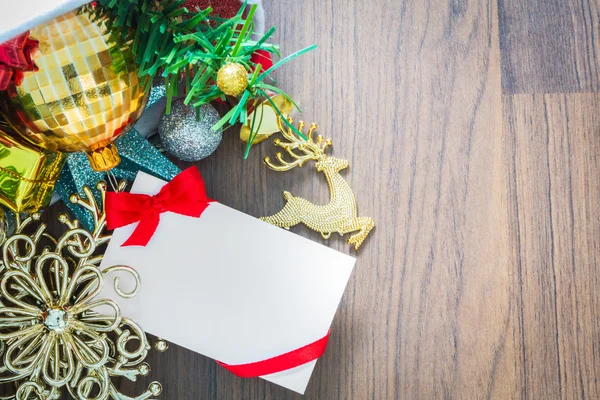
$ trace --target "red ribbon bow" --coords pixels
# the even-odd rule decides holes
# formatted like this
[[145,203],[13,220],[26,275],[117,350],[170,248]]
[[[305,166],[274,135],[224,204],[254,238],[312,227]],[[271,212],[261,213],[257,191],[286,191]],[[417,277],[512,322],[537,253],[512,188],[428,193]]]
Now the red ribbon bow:
[[252,378],[271,374],[291,369],[318,359],[323,354],[326,349],[330,333],[329,330],[324,337],[314,342],[300,348],[278,356],[261,361],[245,364],[233,365],[229,365],[219,361],[217,363],[228,370],[235,375],[242,378]]
[[111,230],[140,221],[138,225],[128,239],[120,246],[146,246],[156,230],[160,221],[160,215],[165,212],[171,212],[192,217],[199,218],[204,211],[212,201],[207,196],[202,178],[196,167],[190,167],[179,174],[168,183],[155,195],[135,194],[124,192],[106,192],[106,215],[107,227]]

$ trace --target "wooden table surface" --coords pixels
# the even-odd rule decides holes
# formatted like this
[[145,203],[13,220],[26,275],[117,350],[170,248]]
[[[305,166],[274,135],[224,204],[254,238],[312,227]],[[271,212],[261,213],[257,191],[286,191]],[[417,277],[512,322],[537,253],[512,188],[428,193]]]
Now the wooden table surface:
[[[600,39],[599,35],[600,1],[586,0],[375,0],[266,1],[267,23],[279,27],[276,36],[285,55],[315,42],[319,49],[290,63],[277,73],[279,86],[292,94],[304,110],[300,118],[319,123],[321,133],[334,140],[333,155],[351,161],[345,176],[354,188],[361,215],[374,217],[377,225],[358,254],[358,261],[333,324],[329,348],[317,365],[304,399],[443,399],[516,398],[541,399],[600,398],[600,285],[598,272],[600,253]],[[316,202],[327,203],[329,195],[324,179],[310,167],[281,174],[265,169],[260,158],[275,151],[269,141],[257,147],[246,162],[241,157],[243,146],[231,130],[216,154],[198,164],[213,199],[257,217],[281,209],[283,188]],[[299,395],[259,379],[237,379],[209,359],[172,345],[167,353],[150,355],[151,379],[120,385],[126,393],[140,392],[153,378],[163,383],[165,400],[228,399],[301,399]],[[346,242],[336,237],[326,243],[333,248],[353,254]],[[321,242],[320,236],[298,226],[293,231]]]

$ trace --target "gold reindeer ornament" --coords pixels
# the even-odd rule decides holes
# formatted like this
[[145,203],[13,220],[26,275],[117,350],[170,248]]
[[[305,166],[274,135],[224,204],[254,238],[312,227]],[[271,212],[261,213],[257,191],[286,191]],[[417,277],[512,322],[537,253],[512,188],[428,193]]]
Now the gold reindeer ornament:
[[[283,121],[279,118],[278,123],[281,133],[288,142],[283,142],[278,138],[273,142],[277,146],[282,148],[294,160],[290,162],[285,160],[282,153],[277,153],[276,158],[279,164],[273,163],[269,157],[264,157],[264,162],[270,169],[281,172],[290,170],[296,166],[301,167],[310,160],[316,161],[315,166],[317,171],[324,173],[329,187],[331,199],[328,205],[316,205],[303,198],[293,196],[290,192],[284,190],[283,195],[287,202],[283,209],[274,215],[260,218],[266,222],[287,229],[300,223],[315,231],[320,232],[323,238],[329,239],[332,233],[336,232],[341,235],[357,232],[348,238],[348,243],[353,245],[357,251],[375,225],[373,218],[358,216],[356,201],[350,186],[339,173],[350,165],[348,161],[328,156],[325,150],[332,145],[331,140],[326,140],[319,134],[314,142],[313,135],[318,126],[314,123],[309,126],[306,140],[296,135],[291,128],[283,125]],[[302,131],[306,125],[301,120],[298,124],[298,130]],[[290,125],[295,121],[289,118]]]

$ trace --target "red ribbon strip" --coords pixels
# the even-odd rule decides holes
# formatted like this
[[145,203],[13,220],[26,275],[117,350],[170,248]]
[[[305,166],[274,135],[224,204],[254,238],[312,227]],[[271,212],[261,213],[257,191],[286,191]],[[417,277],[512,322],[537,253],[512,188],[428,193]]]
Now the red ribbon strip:
[[146,246],[156,230],[160,221],[160,213],[171,212],[192,217],[199,218],[204,211],[212,201],[207,196],[202,178],[196,167],[190,167],[179,174],[168,183],[155,195],[135,194],[124,192],[106,192],[106,215],[107,227],[111,230],[140,221],[128,240],[120,246]]
[[314,342],[300,348],[278,356],[261,361],[246,364],[230,365],[217,361],[217,363],[235,375],[242,378],[252,378],[271,374],[288,370],[310,362],[315,360],[322,356],[325,351],[329,337],[329,330],[324,337]]
[[32,60],[32,55],[39,47],[39,42],[29,38],[29,31],[0,44],[0,90],[6,90],[12,81],[17,87],[21,84],[24,78],[24,72],[35,71],[39,69]]

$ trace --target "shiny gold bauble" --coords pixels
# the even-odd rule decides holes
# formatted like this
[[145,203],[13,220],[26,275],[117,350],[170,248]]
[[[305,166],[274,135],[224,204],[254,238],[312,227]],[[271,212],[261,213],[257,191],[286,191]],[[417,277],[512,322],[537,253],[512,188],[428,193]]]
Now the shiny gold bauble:
[[237,97],[248,87],[248,74],[244,66],[238,63],[227,63],[219,69],[217,76],[217,86],[224,94]]
[[19,134],[29,141],[47,150],[66,152],[87,152],[93,169],[100,171],[107,170],[119,164],[119,156],[112,142],[122,133],[127,132],[142,114],[147,98],[138,76],[138,69],[129,39],[110,36],[104,19],[94,20],[87,12],[73,11],[30,30],[30,37],[39,41],[40,49],[32,57],[39,70],[34,72],[25,72],[24,81],[18,86],[11,84],[7,90],[0,93],[0,112]]
[[35,212],[48,207],[54,191],[55,183],[60,177],[61,171],[67,157],[64,153],[48,151],[40,148],[26,141],[0,122],[0,203],[16,213]]
[[[240,137],[243,142],[248,142],[252,133],[252,128],[254,128],[255,136],[252,144],[260,143],[265,140],[275,133],[280,131],[279,125],[280,115],[287,119],[293,110],[293,103],[282,95],[271,92],[267,92],[271,99],[265,99],[254,108],[248,110],[249,112],[246,122],[242,126],[240,130]],[[279,109],[279,113],[274,109],[272,103]],[[257,126],[253,127],[254,122]]]

